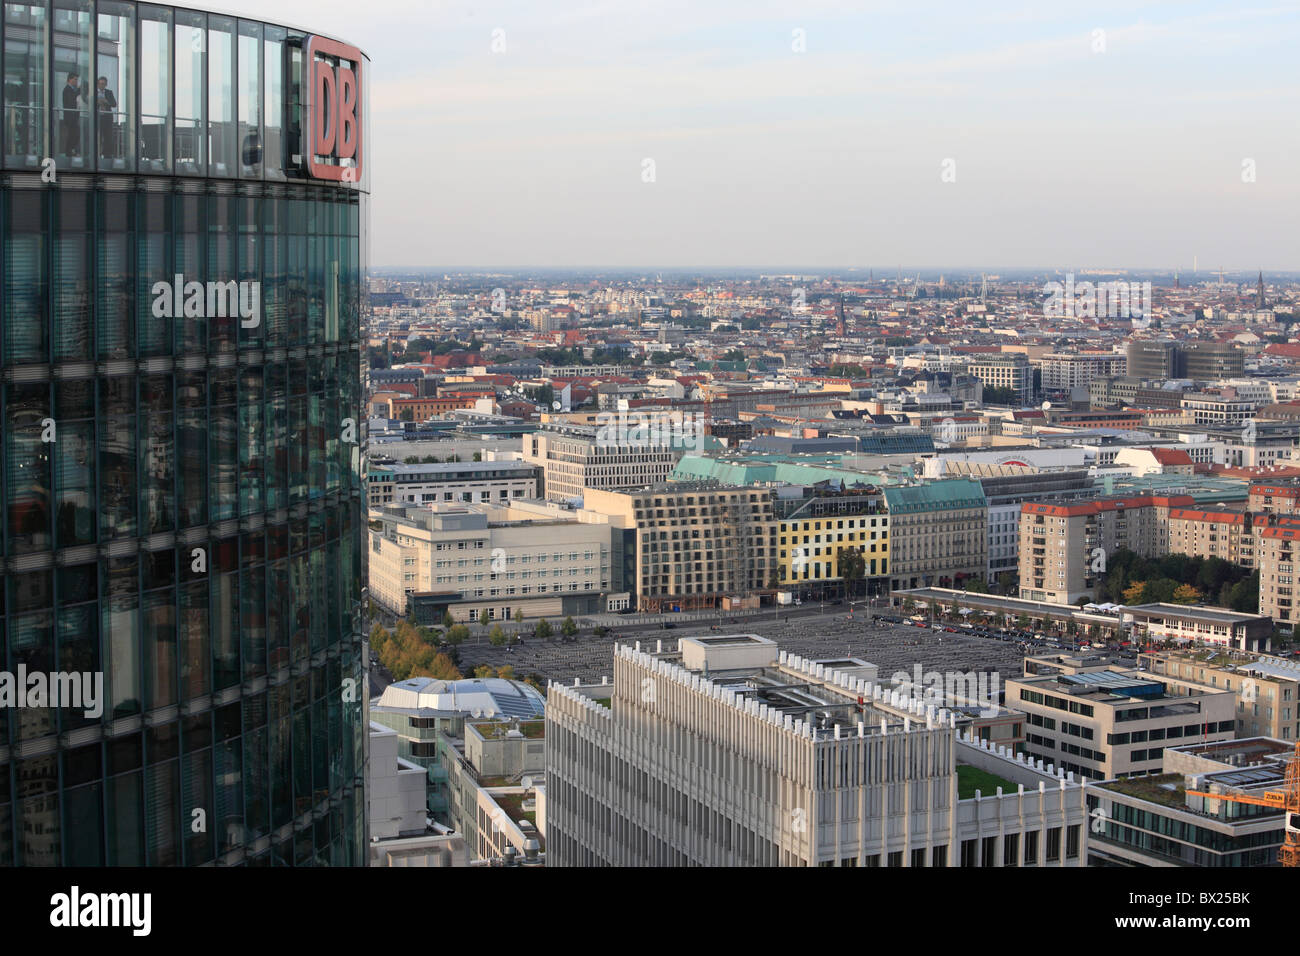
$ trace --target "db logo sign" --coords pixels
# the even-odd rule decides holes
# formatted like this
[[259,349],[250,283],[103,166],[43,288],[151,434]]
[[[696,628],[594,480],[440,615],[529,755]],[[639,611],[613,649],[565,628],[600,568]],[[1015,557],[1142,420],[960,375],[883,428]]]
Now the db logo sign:
[[317,179],[352,182],[359,181],[362,167],[361,130],[359,113],[361,54],[358,49],[327,38],[312,36],[306,42],[304,52],[307,91],[306,114],[306,164],[310,175]]

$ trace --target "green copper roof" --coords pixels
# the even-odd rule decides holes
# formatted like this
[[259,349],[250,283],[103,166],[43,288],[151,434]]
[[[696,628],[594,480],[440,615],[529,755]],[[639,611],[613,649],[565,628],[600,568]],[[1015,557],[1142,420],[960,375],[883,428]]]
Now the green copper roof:
[[888,487],[883,489],[889,514],[903,514],[964,508],[975,508],[986,507],[987,502],[980,482],[969,479],[950,479],[909,486]]

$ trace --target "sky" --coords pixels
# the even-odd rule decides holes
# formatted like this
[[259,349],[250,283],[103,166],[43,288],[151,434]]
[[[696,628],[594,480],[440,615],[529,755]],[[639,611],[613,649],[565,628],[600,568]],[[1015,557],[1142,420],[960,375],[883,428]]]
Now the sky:
[[1300,0],[1217,2],[999,2],[696,0],[368,0],[222,0],[225,9],[320,30],[361,46],[370,56],[371,263],[379,266],[712,268],[742,267],[995,269],[999,267],[1174,269],[1300,271]]

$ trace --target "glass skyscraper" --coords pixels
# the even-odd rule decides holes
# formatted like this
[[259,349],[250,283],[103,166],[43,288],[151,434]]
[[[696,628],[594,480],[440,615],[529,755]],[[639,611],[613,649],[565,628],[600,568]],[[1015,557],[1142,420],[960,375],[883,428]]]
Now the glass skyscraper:
[[0,865],[351,865],[365,861],[363,638],[359,626],[365,563],[361,461],[368,170],[364,158],[368,62],[357,50],[295,28],[170,6],[102,0],[3,1],[0,313],[0,664],[12,692],[20,675],[103,675],[98,710],[26,689],[22,703],[0,707]]

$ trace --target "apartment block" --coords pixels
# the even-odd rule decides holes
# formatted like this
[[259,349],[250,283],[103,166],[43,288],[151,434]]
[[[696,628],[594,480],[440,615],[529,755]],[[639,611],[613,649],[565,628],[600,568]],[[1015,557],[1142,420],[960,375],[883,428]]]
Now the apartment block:
[[1140,496],[1061,505],[1034,502],[1022,504],[1019,557],[1021,598],[1060,604],[1073,604],[1093,598],[1108,555],[1125,548],[1143,556],[1166,553],[1172,509],[1192,507],[1194,499],[1184,496]]
[[673,446],[671,427],[663,429],[647,425],[638,431],[635,426],[623,431],[576,425],[564,426],[548,426],[523,437],[523,461],[539,468],[542,475],[543,494],[548,500],[563,501],[582,498],[587,490],[604,490],[643,486],[667,480],[682,453],[682,445]]
[[1169,531],[1167,552],[1205,557],[1216,557],[1247,568],[1254,567],[1254,555],[1255,547],[1251,515],[1242,511],[1208,510],[1192,508],[1172,508],[1169,514]]
[[1088,387],[1094,378],[1110,376],[1123,376],[1127,370],[1127,355],[1113,353],[1052,353],[1043,356],[1041,360],[1042,388],[1047,391],[1068,391],[1077,387]]
[[606,516],[615,528],[631,531],[632,540],[624,545],[625,587],[634,593],[638,610],[649,611],[718,607],[724,597],[744,596],[766,587],[778,572],[777,539],[778,522],[772,491],[762,488],[721,486],[710,482],[678,482],[628,490],[588,490],[585,497],[585,510]]
[[891,576],[891,590],[898,590],[929,586],[961,588],[966,581],[986,575],[988,567],[988,504],[981,482],[972,479],[961,478],[885,488],[884,495],[889,515]]
[[[615,647],[613,686],[590,690],[550,684],[546,709],[548,866],[1076,866],[1087,856],[1086,787],[1055,768],[1045,769],[965,732],[966,715],[916,699],[875,682],[875,669],[856,660],[815,662],[789,655],[756,634],[684,639],[673,650]],[[997,791],[959,798],[961,781],[972,767],[1004,781]]]
[[1026,752],[1031,756],[1056,762],[1059,766],[1092,780],[1105,780],[1123,776],[1161,771],[1164,748],[1169,743],[1230,740],[1235,732],[1235,698],[1231,691],[1170,683],[1135,670],[1109,665],[1100,668],[1089,666],[1087,658],[1080,658],[1078,666],[1058,663],[1050,672],[1030,674],[1032,658],[1026,661],[1026,676],[1006,681],[1006,706],[1026,713]]
[[1022,353],[990,356],[979,356],[972,358],[966,371],[981,381],[986,388],[1008,388],[1014,391],[1017,404],[1025,404],[1033,398],[1033,368]]

